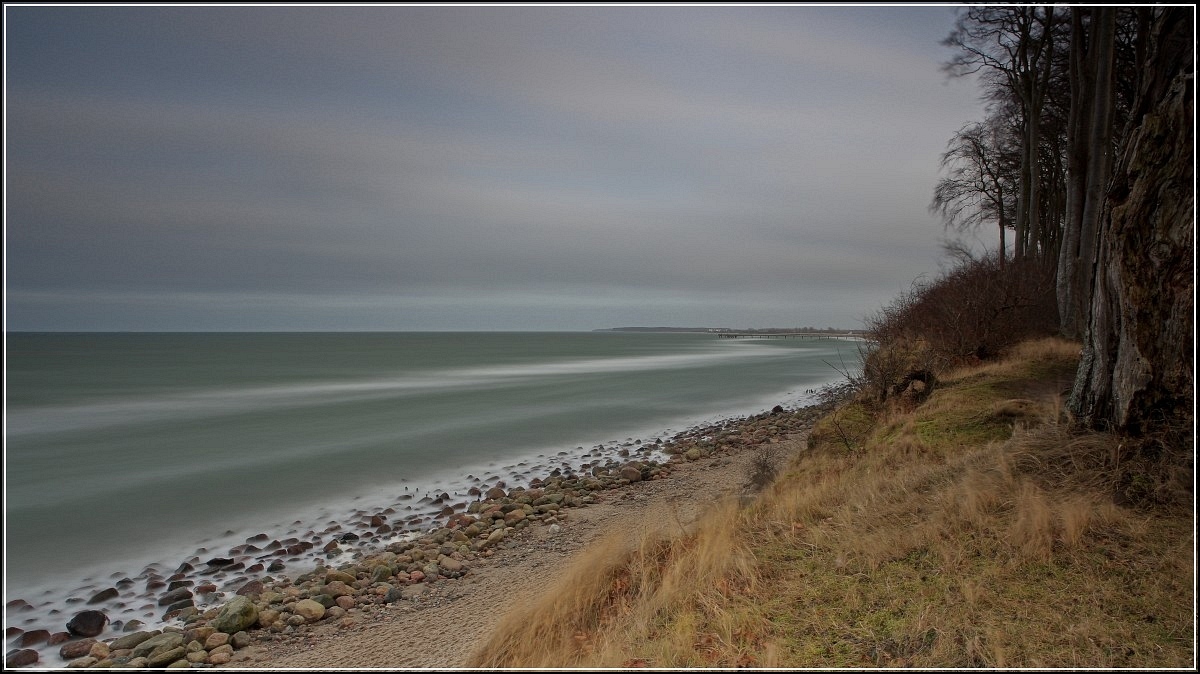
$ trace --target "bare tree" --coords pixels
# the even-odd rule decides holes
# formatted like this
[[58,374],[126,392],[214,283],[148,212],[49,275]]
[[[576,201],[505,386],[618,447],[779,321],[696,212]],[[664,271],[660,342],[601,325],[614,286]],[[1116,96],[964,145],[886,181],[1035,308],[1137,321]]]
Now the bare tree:
[[1006,232],[1012,225],[1011,215],[1015,210],[1015,182],[1016,166],[1012,160],[1016,155],[1009,136],[998,118],[992,117],[982,123],[971,123],[961,128],[950,141],[948,150],[942,155],[941,164],[947,174],[936,186],[930,209],[941,215],[947,227],[963,232],[993,221],[999,230],[998,259],[1003,268],[1007,251]]
[[1040,152],[1043,109],[1049,95],[1056,38],[1062,18],[1052,7],[1020,6],[969,7],[960,17],[955,29],[943,43],[959,50],[947,67],[948,71],[957,75],[985,72],[992,83],[995,94],[1012,96],[1019,104],[1021,136],[1017,205],[1014,221],[1014,259],[1025,257],[1031,237],[1041,233],[1042,182]]

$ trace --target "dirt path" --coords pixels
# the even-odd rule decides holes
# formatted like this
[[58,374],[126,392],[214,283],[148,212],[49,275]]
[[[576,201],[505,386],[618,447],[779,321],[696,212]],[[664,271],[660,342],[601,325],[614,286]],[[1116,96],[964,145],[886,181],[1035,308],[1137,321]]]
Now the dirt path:
[[279,635],[238,652],[230,666],[277,668],[459,668],[509,611],[536,597],[556,581],[578,551],[610,531],[625,531],[633,540],[648,517],[676,519],[686,525],[722,496],[740,494],[753,451],[680,465],[670,477],[603,492],[603,502],[572,510],[557,532],[544,525],[527,528],[512,537],[512,545],[473,565],[469,574],[458,580],[438,582],[410,600],[352,611],[338,624],[319,626],[301,635]]

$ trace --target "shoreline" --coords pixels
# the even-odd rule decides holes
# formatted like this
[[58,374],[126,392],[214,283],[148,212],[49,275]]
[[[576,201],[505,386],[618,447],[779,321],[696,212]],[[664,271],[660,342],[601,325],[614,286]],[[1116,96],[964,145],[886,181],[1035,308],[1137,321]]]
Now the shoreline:
[[247,668],[397,668],[430,669],[460,668],[512,609],[550,589],[581,551],[606,536],[618,534],[634,542],[651,516],[688,527],[716,501],[746,493],[747,469],[756,447],[766,444],[781,446],[788,455],[799,449],[823,407],[813,406],[737,419],[724,430],[736,432],[766,420],[787,421],[752,444],[740,445],[718,443],[697,460],[683,458],[670,462],[673,470],[662,478],[613,486],[594,503],[569,510],[555,531],[548,525],[525,527],[489,556],[479,560],[470,573],[451,585],[439,580],[413,599],[366,609],[347,622],[307,625],[295,632],[260,639],[237,654],[230,664]]
[[[229,556],[185,562],[168,577],[153,571],[148,582],[159,601],[141,607],[167,609],[162,631],[131,622],[101,630],[99,644],[85,650],[79,644],[89,641],[42,630],[45,640],[27,645],[27,636],[9,629],[10,649],[34,649],[42,655],[36,666],[128,666],[137,655],[103,647],[103,641],[135,635],[177,632],[191,642],[222,641],[211,627],[220,609],[242,594],[257,600],[256,618],[223,655],[190,653],[199,664],[276,667],[275,661],[288,660],[287,645],[337,635],[337,639],[385,624],[405,624],[405,617],[478,603],[467,596],[487,597],[497,571],[513,566],[537,570],[535,587],[544,587],[545,571],[599,535],[598,513],[620,510],[627,503],[643,511],[652,495],[670,491],[672,502],[711,501],[716,487],[727,491],[745,481],[744,464],[755,445],[783,442],[807,430],[825,405],[819,404],[720,420],[675,434],[670,439],[635,447],[624,447],[606,460],[583,464],[585,474],[556,468],[545,475],[527,475],[530,485],[494,486],[487,492],[472,488],[476,502],[445,504],[435,520],[444,525],[427,533],[408,531],[382,539],[393,532],[388,518],[396,513],[358,511],[358,520],[333,523],[310,542],[292,538],[267,542],[265,534],[253,537]],[[300,615],[294,612],[297,602],[316,598],[324,610]],[[267,565],[271,554],[287,560],[288,577],[280,577],[281,568]],[[391,658],[374,666],[456,666],[445,662],[405,665]],[[520,584],[510,578],[502,582],[504,598],[514,596]],[[660,463],[640,455],[660,452],[671,459]],[[302,567],[296,556],[308,552],[310,567]],[[13,600],[6,608],[6,616],[20,614]],[[436,633],[455,630],[452,620]],[[295,575],[300,567],[322,570]]]

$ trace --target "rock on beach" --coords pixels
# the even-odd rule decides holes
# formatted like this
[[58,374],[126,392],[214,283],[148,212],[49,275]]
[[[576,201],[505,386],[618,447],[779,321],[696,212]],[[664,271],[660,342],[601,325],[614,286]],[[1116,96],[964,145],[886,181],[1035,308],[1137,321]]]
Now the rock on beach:
[[103,630],[105,625],[109,619],[105,613],[95,610],[87,610],[77,613],[66,625],[67,630],[74,636],[94,637],[100,634]]
[[230,634],[249,628],[257,621],[258,610],[254,603],[249,597],[243,595],[236,597],[222,607],[219,613],[211,624],[216,630]]

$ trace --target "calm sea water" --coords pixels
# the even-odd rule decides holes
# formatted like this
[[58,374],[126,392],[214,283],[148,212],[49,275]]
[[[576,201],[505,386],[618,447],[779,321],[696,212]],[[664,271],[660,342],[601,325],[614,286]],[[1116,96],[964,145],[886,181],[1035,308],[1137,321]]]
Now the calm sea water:
[[857,363],[856,343],[846,341],[730,340],[704,334],[650,333],[129,333],[105,334],[20,333],[7,335],[6,442],[6,596],[21,597],[25,589],[84,587],[109,575],[135,574],[152,560],[172,565],[204,544],[211,548],[300,520],[335,517],[346,509],[388,506],[403,489],[466,489],[466,476],[515,479],[546,471],[602,444],[614,451],[630,439],[651,439],[719,418],[808,403],[810,390],[842,378],[832,366]]

